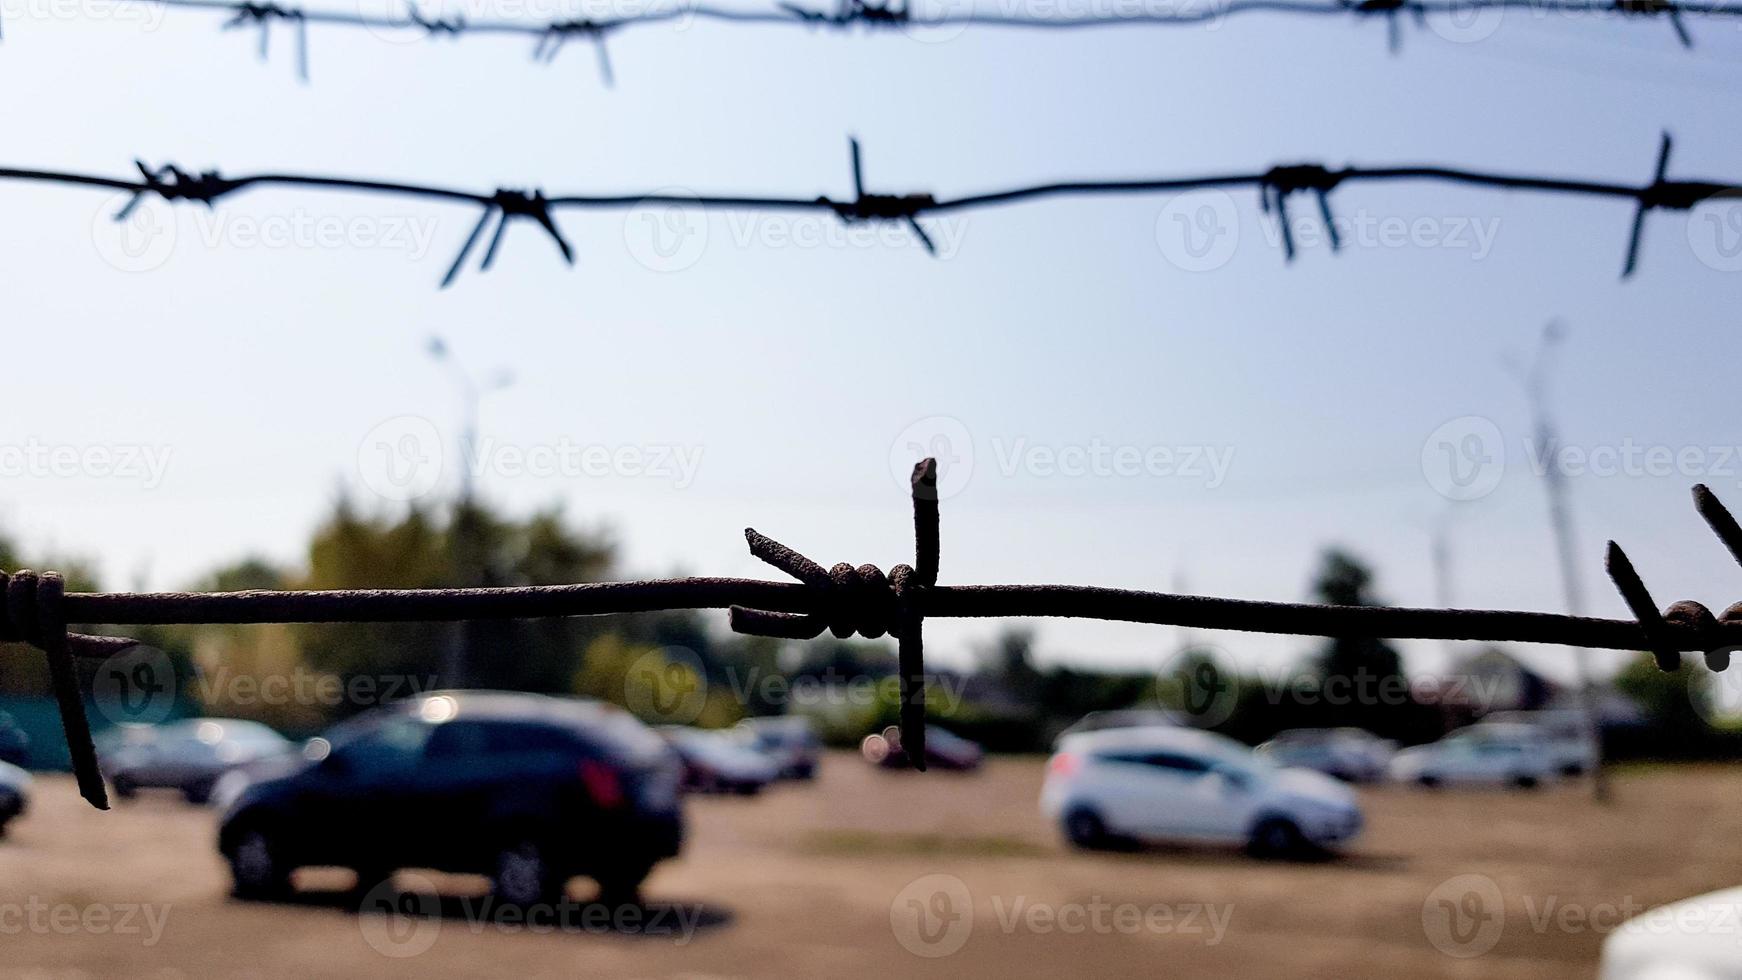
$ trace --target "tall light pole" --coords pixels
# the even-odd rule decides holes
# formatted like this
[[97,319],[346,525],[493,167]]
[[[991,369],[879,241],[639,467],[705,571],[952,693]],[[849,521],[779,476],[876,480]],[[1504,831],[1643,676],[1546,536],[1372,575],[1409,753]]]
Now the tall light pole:
[[[1521,372],[1533,419],[1533,434],[1537,444],[1536,457],[1545,461],[1544,482],[1564,593],[1566,612],[1572,615],[1584,615],[1583,593],[1576,559],[1571,515],[1564,472],[1557,463],[1558,434],[1547,405],[1547,383],[1552,354],[1564,338],[1565,326],[1556,319],[1545,326],[1536,355],[1528,367]],[[1593,797],[1600,802],[1609,799],[1609,787],[1603,759],[1600,724],[1597,716],[1596,695],[1587,649],[1574,647],[1572,651],[1576,665],[1580,707],[1587,737],[1593,749]]]
[[[442,338],[432,335],[427,347],[430,356],[447,366],[461,397],[462,417],[459,433],[460,481],[459,496],[450,521],[450,545],[465,580],[460,585],[478,585],[471,570],[483,561],[481,550],[472,539],[474,492],[474,470],[477,465],[477,437],[479,408],[483,395],[506,388],[512,384],[512,375],[505,370],[497,370],[481,385],[454,357]],[[457,621],[449,628],[442,670],[445,685],[451,688],[463,687],[468,682],[469,632],[465,621]]]
[[427,349],[432,357],[447,367],[461,397],[462,417],[459,438],[461,480],[459,500],[463,504],[469,504],[473,499],[477,444],[478,416],[483,395],[510,387],[513,382],[513,375],[505,369],[498,369],[480,385],[475,378],[452,354],[445,341],[439,336],[431,335]]

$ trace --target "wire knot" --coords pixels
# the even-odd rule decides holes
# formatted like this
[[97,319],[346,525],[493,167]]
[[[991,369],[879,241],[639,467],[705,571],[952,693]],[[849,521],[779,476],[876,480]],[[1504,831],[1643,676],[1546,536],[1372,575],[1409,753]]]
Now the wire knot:
[[918,214],[936,207],[936,198],[928,193],[897,195],[867,193],[864,185],[861,148],[857,138],[850,138],[850,154],[855,196],[853,200],[837,202],[825,195],[816,198],[817,204],[830,209],[842,220],[849,223],[877,220],[904,221],[929,254],[936,256],[935,245],[918,220]]
[[736,605],[730,608],[730,627],[738,633],[789,639],[813,639],[827,629],[842,640],[856,633],[872,640],[887,633],[898,639],[901,733],[917,768],[924,770],[925,708],[923,649],[924,594],[936,584],[939,552],[939,520],[936,459],[928,458],[915,465],[911,478],[915,534],[915,564],[895,566],[887,576],[876,566],[841,563],[827,570],[800,553],[750,528],[745,533],[752,555],[800,581],[811,595],[802,613],[752,609]]
[[483,200],[484,211],[441,282],[442,289],[452,284],[477,241],[493,219],[498,220],[480,268],[486,272],[492,267],[506,227],[513,218],[527,218],[538,224],[556,245],[568,265],[574,265],[573,249],[562,234],[551,213],[551,202],[541,190],[525,191],[500,188],[489,198]]
[[896,195],[862,193],[856,199],[849,201],[835,201],[825,196],[818,197],[818,202],[829,208],[844,221],[851,222],[878,220],[912,220],[924,211],[936,206],[935,196],[927,193]]
[[816,612],[800,614],[756,610],[735,606],[731,610],[731,628],[740,633],[791,639],[810,639],[821,635],[826,629],[842,640],[857,634],[872,640],[887,634],[901,638],[906,618],[913,615],[916,590],[911,565],[896,565],[887,577],[876,565],[839,563],[828,570],[794,550],[750,528],[745,532],[752,555],[807,585],[816,595]]
[[259,26],[259,58],[263,61],[268,58],[272,20],[281,20],[295,25],[297,36],[298,77],[304,82],[308,81],[307,26],[308,20],[304,10],[269,2],[243,2],[232,5],[233,17],[222,25],[222,30],[230,30],[251,25]]
[[899,4],[892,0],[882,3],[872,3],[865,0],[842,0],[833,13],[808,9],[792,3],[779,3],[779,7],[799,20],[807,23],[843,27],[856,23],[887,26],[897,26],[909,23],[912,19],[909,4],[903,0]]
[[444,35],[455,38],[467,30],[467,22],[464,16],[458,14],[448,18],[429,18],[424,16],[419,6],[415,3],[409,3],[408,19],[410,23],[422,29],[429,35]]
[[[1672,671],[1680,667],[1682,650],[1702,651],[1709,669],[1722,672],[1730,665],[1738,624],[1742,624],[1742,601],[1733,604],[1717,617],[1700,602],[1688,600],[1676,602],[1660,613],[1631,561],[1617,543],[1610,541],[1605,562],[1610,577],[1641,627],[1646,646],[1661,670]],[[1696,509],[1734,557],[1742,563],[1742,526],[1703,483],[1692,488]]]
[[1613,8],[1624,15],[1643,16],[1667,16],[1678,39],[1684,48],[1689,49],[1693,47],[1692,39],[1681,18],[1682,7],[1677,0],[1613,0]]
[[207,170],[197,175],[188,173],[174,164],[153,168],[136,159],[135,164],[142,176],[143,191],[148,191],[167,201],[186,200],[196,201],[210,206],[220,197],[236,189],[240,183],[222,177],[216,170]]
[[1315,195],[1323,223],[1333,252],[1341,250],[1340,236],[1328,203],[1328,194],[1346,178],[1347,171],[1332,171],[1319,164],[1297,164],[1271,167],[1260,180],[1260,205],[1265,214],[1275,212],[1278,218],[1286,260],[1292,261],[1296,253],[1292,227],[1287,208],[1288,195],[1309,190]]
[[602,79],[607,87],[614,87],[614,74],[605,41],[607,32],[622,23],[597,21],[589,19],[572,19],[549,23],[540,35],[533,51],[533,60],[544,63],[550,63],[571,38],[579,36],[589,37],[595,42]]
[[56,699],[81,795],[99,809],[108,809],[107,798],[73,661],[75,645],[89,644],[99,650],[123,648],[131,643],[117,638],[77,637],[68,634],[64,597],[65,588],[62,576],[54,572],[40,573],[24,570],[10,573],[0,572],[0,592],[4,592],[0,608],[0,642],[23,642],[45,653]]
[[[53,573],[40,574],[27,570],[0,574],[0,643],[24,643],[43,650],[49,641],[43,625],[59,618],[58,609],[43,609],[44,602],[58,604],[63,587],[59,586],[60,576]],[[51,582],[45,589],[44,580]]]
[[270,2],[243,2],[233,5],[234,16],[227,26],[236,26],[250,21],[258,23],[263,23],[275,18],[287,20],[303,20],[306,12],[299,8],[291,8]]

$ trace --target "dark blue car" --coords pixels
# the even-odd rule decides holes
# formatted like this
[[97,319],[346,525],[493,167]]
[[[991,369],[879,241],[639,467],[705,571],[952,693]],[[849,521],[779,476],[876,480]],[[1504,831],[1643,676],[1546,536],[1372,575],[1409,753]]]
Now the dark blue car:
[[432,694],[366,713],[335,728],[279,772],[259,772],[230,802],[220,823],[219,848],[230,863],[238,897],[269,898],[289,892],[291,871],[308,865],[355,868],[363,889],[406,867],[488,875],[500,901],[520,906],[558,902],[568,879],[582,874],[598,881],[602,902],[636,902],[640,884],[659,860],[678,854],[681,841],[680,761],[660,737],[621,708],[596,702],[531,695],[466,691]]

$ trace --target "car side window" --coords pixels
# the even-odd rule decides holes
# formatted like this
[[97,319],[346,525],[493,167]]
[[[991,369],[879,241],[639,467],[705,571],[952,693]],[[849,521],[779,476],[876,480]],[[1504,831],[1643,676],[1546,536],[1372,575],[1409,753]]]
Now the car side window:
[[486,727],[477,721],[448,721],[436,726],[430,735],[424,751],[424,758],[431,761],[446,761],[485,754],[487,740]]
[[1178,775],[1195,775],[1207,772],[1210,767],[1201,760],[1180,754],[1161,752],[1139,752],[1133,751],[1108,753],[1101,756],[1104,761],[1137,765],[1161,770]]
[[486,736],[486,751],[493,755],[520,755],[558,751],[563,747],[563,740],[557,731],[545,726],[526,724],[498,724],[487,727]]
[[387,779],[411,773],[419,763],[432,733],[432,726],[414,718],[403,717],[388,720],[375,731],[357,738],[344,746],[338,753],[354,778],[365,780]]
[[1207,773],[1210,767],[1202,760],[1187,756],[1170,753],[1151,753],[1144,760],[1146,764],[1153,767],[1188,775]]

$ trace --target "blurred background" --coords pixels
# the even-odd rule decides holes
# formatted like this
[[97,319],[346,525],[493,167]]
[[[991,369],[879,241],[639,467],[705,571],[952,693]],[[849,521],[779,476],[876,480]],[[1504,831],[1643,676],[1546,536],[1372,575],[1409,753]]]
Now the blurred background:
[[[1742,205],[1728,197],[1647,217],[1638,273],[1623,282],[1630,203],[1399,181],[1334,192],[1339,252],[1309,200],[1289,208],[1295,261],[1254,191],[1069,199],[922,218],[935,256],[904,226],[664,204],[558,214],[575,268],[528,222],[508,227],[495,265],[436,288],[479,216],[475,208],[354,194],[261,188],[203,207],[148,199],[118,224],[125,195],[5,182],[7,412],[0,414],[0,568],[57,568],[80,590],[407,588],[570,583],[691,574],[769,577],[739,534],[751,525],[827,564],[908,558],[907,472],[922,455],[940,458],[945,584],[1059,582],[1290,601],[1523,609],[1631,618],[1601,572],[1604,542],[1624,543],[1657,597],[1729,606],[1738,572],[1687,502],[1694,482],[1735,503],[1742,479],[1726,315],[1742,287]],[[1559,976],[1640,975],[1606,944],[1646,910],[1734,885],[1742,682],[1693,658],[1662,674],[1646,655],[1540,646],[1302,638],[1080,621],[928,622],[933,773],[914,774],[896,735],[892,642],[745,638],[707,612],[467,625],[164,627],[127,631],[143,645],[84,674],[118,813],[80,811],[41,657],[12,647],[0,666],[0,786],[0,931],[14,950],[0,976],[635,972],[639,974],[1136,971]],[[1198,25],[1044,32],[983,27],[830,30],[676,19],[610,35],[611,86],[585,38],[536,64],[527,38],[308,26],[306,84],[290,19],[221,32],[222,11],[0,0],[3,165],[129,176],[136,160],[230,173],[306,172],[552,193],[852,195],[848,137],[861,141],[868,191],[952,196],[1029,183],[1261,171],[1275,164],[1441,165],[1645,185],[1664,130],[1676,134],[1671,178],[1737,179],[1738,20],[1686,15],[1690,51],[1664,19],[1522,8],[1403,21],[1395,54],[1382,17],[1223,16]],[[683,844],[623,893],[539,834],[535,879],[573,869],[575,919],[539,933],[490,906],[528,834],[499,835],[506,799],[606,851],[673,820]],[[496,763],[487,733],[441,762],[431,730],[477,714],[511,727],[542,717],[533,769]],[[474,0],[422,6],[424,16],[538,22],[682,8]],[[253,832],[283,872],[293,841],[317,871],[266,901],[240,901]],[[371,829],[404,838],[405,854],[364,869],[312,845]],[[1025,17],[1170,11],[1086,2],[972,7]],[[409,808],[380,801],[446,770],[457,783]],[[329,833],[297,828],[312,797],[344,801]],[[1737,961],[1734,927],[1703,930],[1720,963]],[[493,817],[463,828],[448,806],[465,793]],[[671,808],[642,798],[667,777],[683,786]],[[505,706],[432,691],[515,691]],[[399,5],[339,2],[336,12],[403,14]],[[559,914],[566,900],[537,890],[520,904]]]

